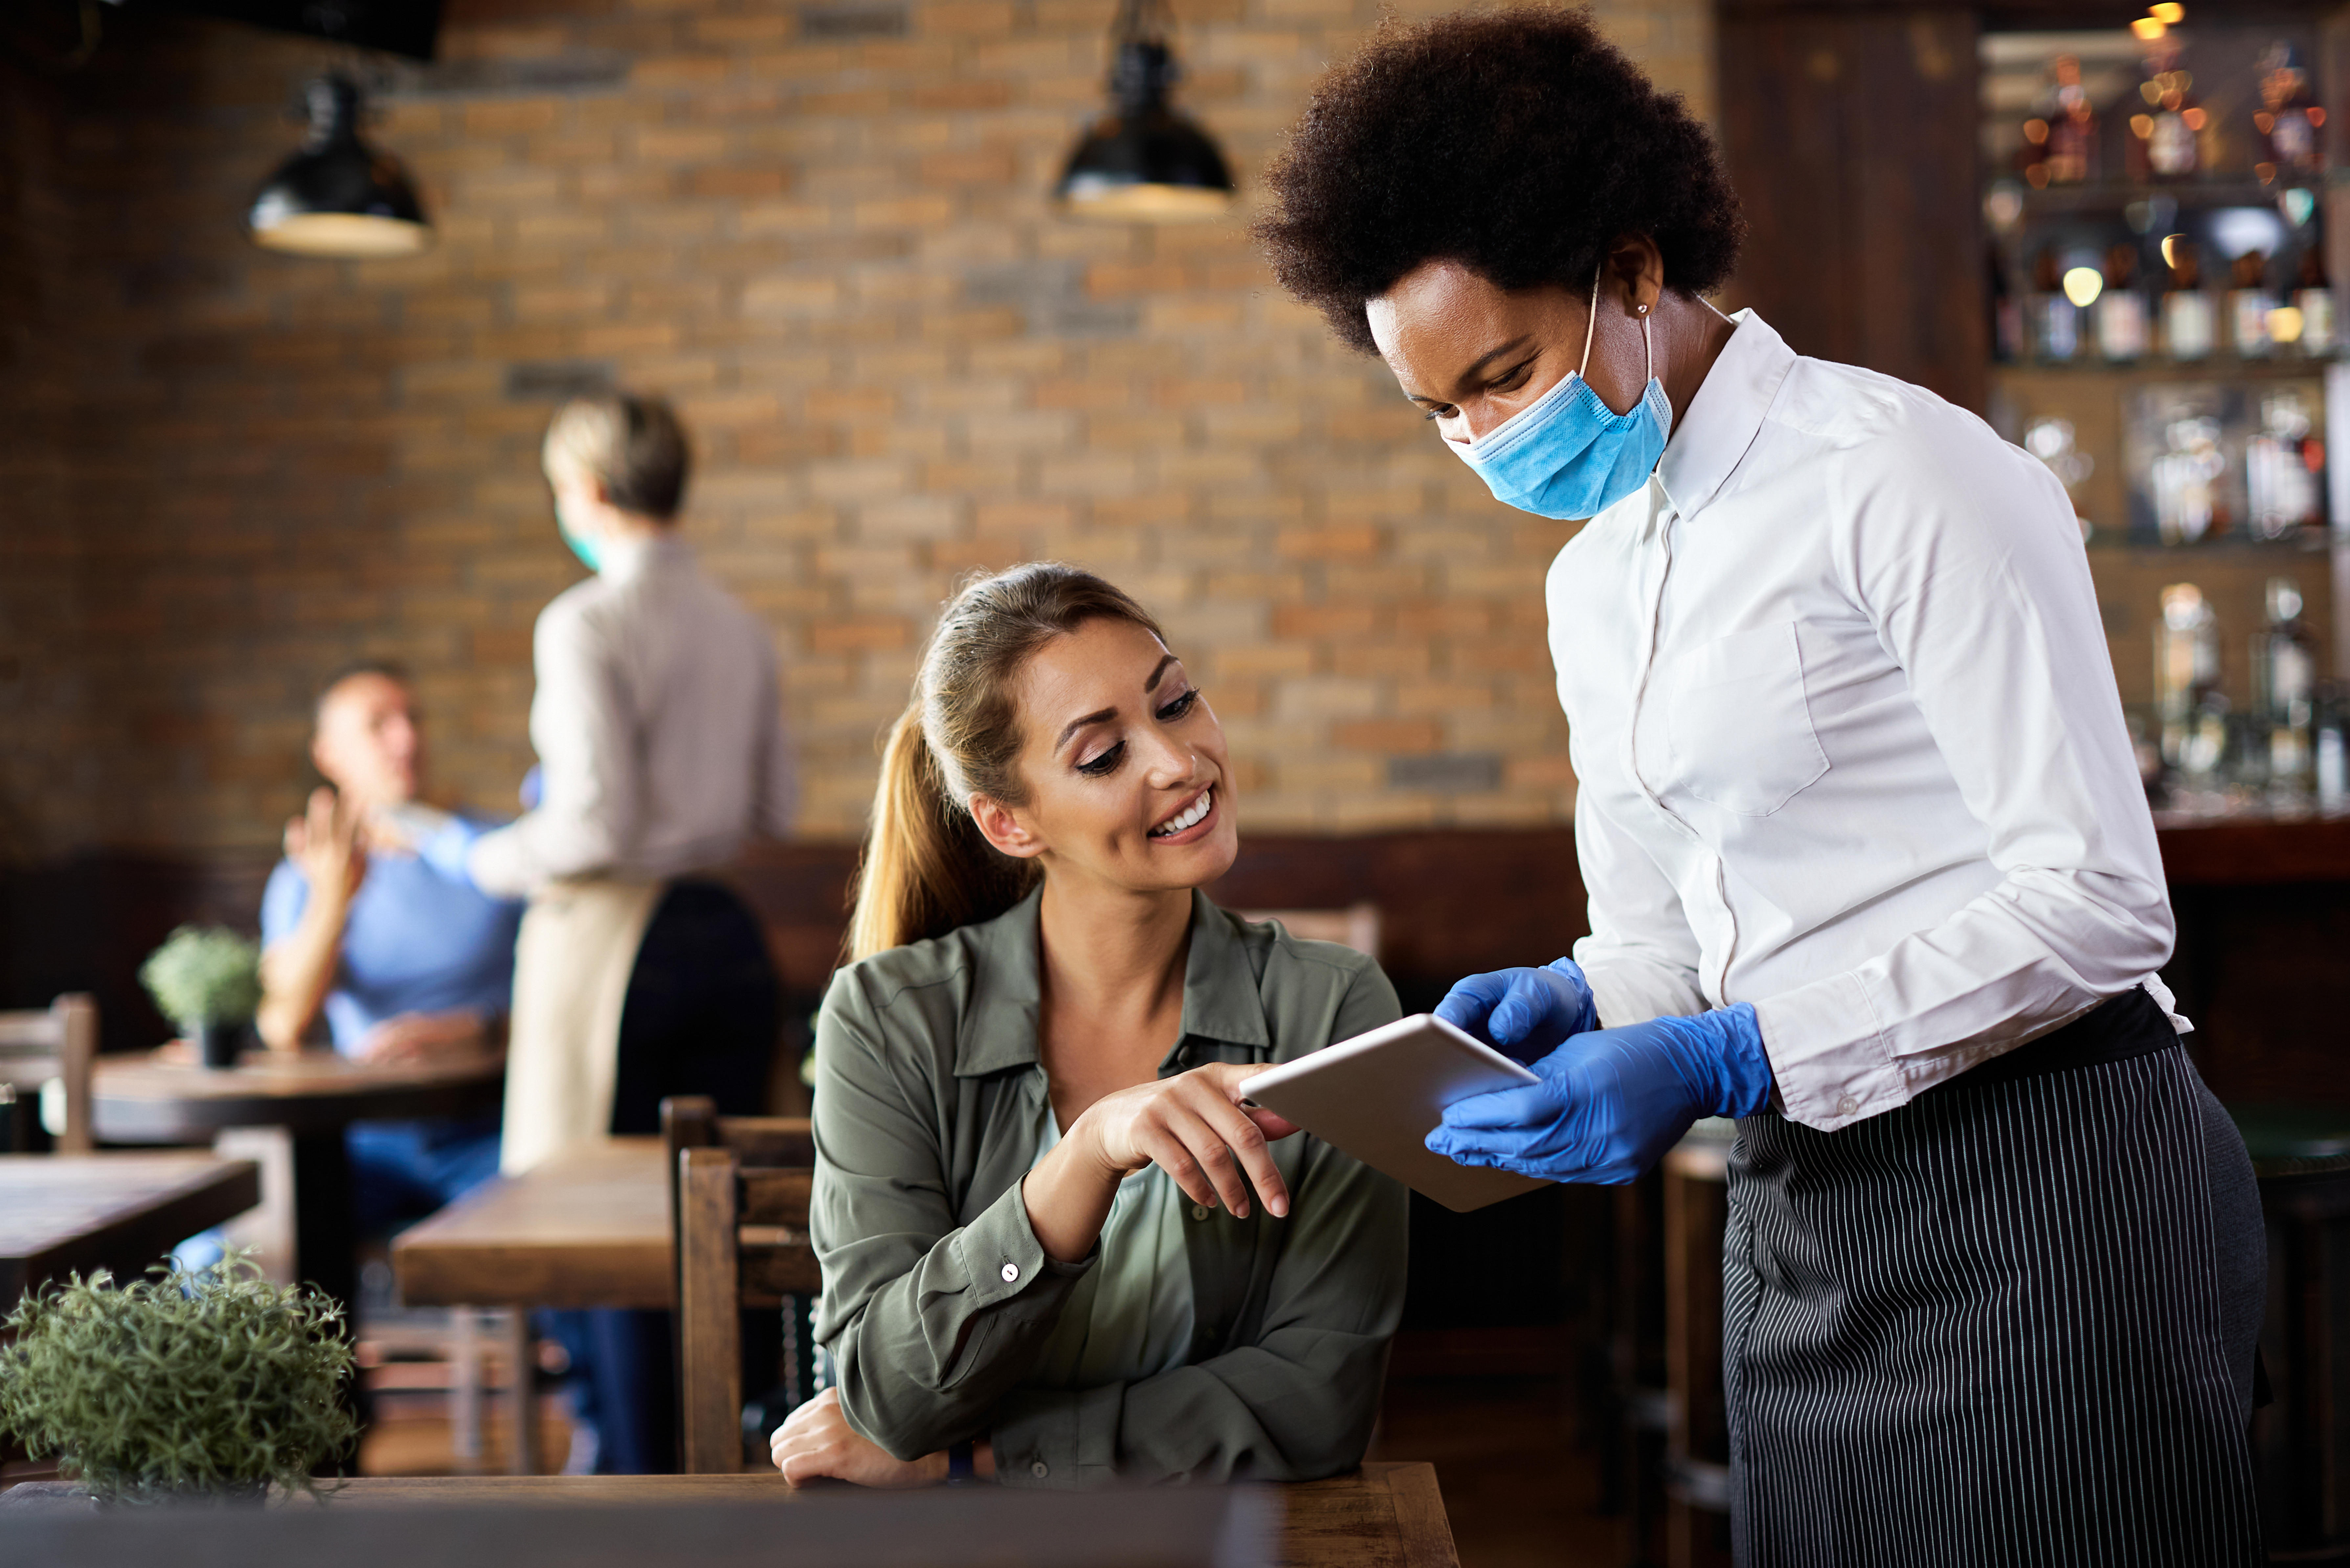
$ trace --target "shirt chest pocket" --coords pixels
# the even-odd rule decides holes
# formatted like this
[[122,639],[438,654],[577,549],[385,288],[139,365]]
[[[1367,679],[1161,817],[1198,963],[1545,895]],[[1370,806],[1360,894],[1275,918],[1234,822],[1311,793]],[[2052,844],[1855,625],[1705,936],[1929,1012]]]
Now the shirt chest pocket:
[[1667,690],[1667,725],[1674,786],[1701,801],[1742,815],[1767,816],[1826,773],[1829,763],[1813,728],[1804,690],[1803,658],[1795,622],[1782,623],[1715,639],[1674,659]]

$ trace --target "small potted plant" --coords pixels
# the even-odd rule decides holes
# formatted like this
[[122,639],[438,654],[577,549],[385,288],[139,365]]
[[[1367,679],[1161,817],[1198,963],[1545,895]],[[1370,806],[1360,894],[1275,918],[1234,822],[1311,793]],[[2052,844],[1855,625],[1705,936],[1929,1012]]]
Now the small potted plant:
[[262,996],[258,945],[225,929],[179,928],[148,959],[139,973],[141,981],[165,1016],[175,1021],[196,1045],[204,1066],[214,1068],[234,1067],[244,1029],[255,1016]]
[[359,1428],[339,1394],[354,1362],[338,1304],[312,1288],[274,1285],[243,1253],[234,1252],[195,1273],[158,1263],[142,1281],[119,1286],[106,1272],[27,1292],[5,1325],[15,1340],[0,1348],[0,1428],[15,1435],[36,1458],[57,1453],[62,1477],[80,1481],[100,1506],[192,1501],[263,1501],[270,1485],[317,1494],[312,1470],[346,1451]]

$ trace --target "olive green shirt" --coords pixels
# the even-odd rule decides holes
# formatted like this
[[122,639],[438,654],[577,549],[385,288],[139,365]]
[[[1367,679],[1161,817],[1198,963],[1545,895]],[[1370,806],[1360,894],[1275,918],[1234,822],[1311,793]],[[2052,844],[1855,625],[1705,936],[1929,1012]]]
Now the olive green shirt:
[[[1000,918],[860,961],[836,975],[817,1023],[812,1235],[826,1282],[816,1323],[851,1426],[901,1459],[987,1438],[1006,1484],[1079,1487],[1109,1480],[1301,1480],[1335,1474],[1358,1464],[1369,1440],[1406,1281],[1407,1193],[1392,1180],[1304,1133],[1270,1146],[1292,1197],[1287,1219],[1187,1205],[1186,1252],[1195,1299],[1189,1365],[1137,1381],[1068,1391],[1026,1383],[1076,1285],[1099,1261],[1055,1263],[1036,1241],[1021,1192],[1049,1093],[1039,1051],[1039,893]],[[1396,1019],[1393,986],[1365,955],[1228,915],[1195,892],[1180,1039],[1159,1066],[1162,1078],[1210,1062],[1282,1063]]]

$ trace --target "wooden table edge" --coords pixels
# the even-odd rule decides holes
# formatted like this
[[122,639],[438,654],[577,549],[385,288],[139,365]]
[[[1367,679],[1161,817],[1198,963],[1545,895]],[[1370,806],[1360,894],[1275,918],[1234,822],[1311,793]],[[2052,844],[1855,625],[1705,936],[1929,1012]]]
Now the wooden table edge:
[[[574,1501],[598,1507],[622,1507],[635,1501],[653,1502],[723,1499],[770,1491],[779,1502],[799,1495],[766,1471],[720,1476],[603,1477],[407,1477],[358,1478],[342,1495],[362,1508],[429,1506],[439,1501],[462,1505],[528,1495],[536,1502]],[[1402,1563],[1409,1568],[1459,1568],[1459,1561],[1433,1463],[1423,1461],[1366,1461],[1358,1471],[1298,1486],[1336,1490],[1349,1480],[1388,1497]],[[0,1510],[57,1506],[75,1498],[77,1488],[66,1482],[29,1482],[0,1493]],[[1292,1487],[1276,1486],[1271,1489],[1284,1498],[1283,1544],[1287,1547],[1290,1511],[1285,1500]],[[302,1506],[303,1499],[291,1498],[277,1506]]]
[[[197,1169],[163,1201],[117,1224],[112,1236],[78,1237],[38,1251],[0,1258],[0,1305],[12,1306],[23,1290],[47,1282],[62,1283],[68,1274],[110,1268],[126,1279],[161,1259],[180,1241],[253,1209],[261,1202],[260,1165],[251,1159],[217,1159]],[[153,1255],[133,1265],[122,1253],[145,1251],[152,1246]],[[141,1156],[100,1155],[61,1157],[75,1159],[138,1158]],[[194,1161],[210,1158],[191,1154],[163,1157]],[[138,1237],[132,1243],[120,1237]]]

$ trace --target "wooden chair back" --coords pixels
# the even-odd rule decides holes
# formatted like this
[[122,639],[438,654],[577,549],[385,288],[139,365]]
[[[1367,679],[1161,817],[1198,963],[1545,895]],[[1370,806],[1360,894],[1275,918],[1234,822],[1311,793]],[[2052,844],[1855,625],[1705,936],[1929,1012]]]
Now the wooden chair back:
[[785,1309],[785,1321],[795,1321],[795,1300],[819,1293],[822,1277],[806,1231],[815,1159],[811,1127],[807,1118],[718,1116],[708,1099],[697,1096],[666,1099],[660,1110],[671,1173],[677,1295],[681,1470],[689,1474],[733,1474],[743,1469],[742,1313],[746,1309]]
[[98,1046],[98,1011],[94,997],[78,992],[58,996],[48,1010],[0,1012],[0,1083],[37,1095],[50,1080],[61,1081],[64,1098],[63,1126],[56,1140],[59,1152],[88,1153],[94,1146],[91,1129],[91,1075]]

